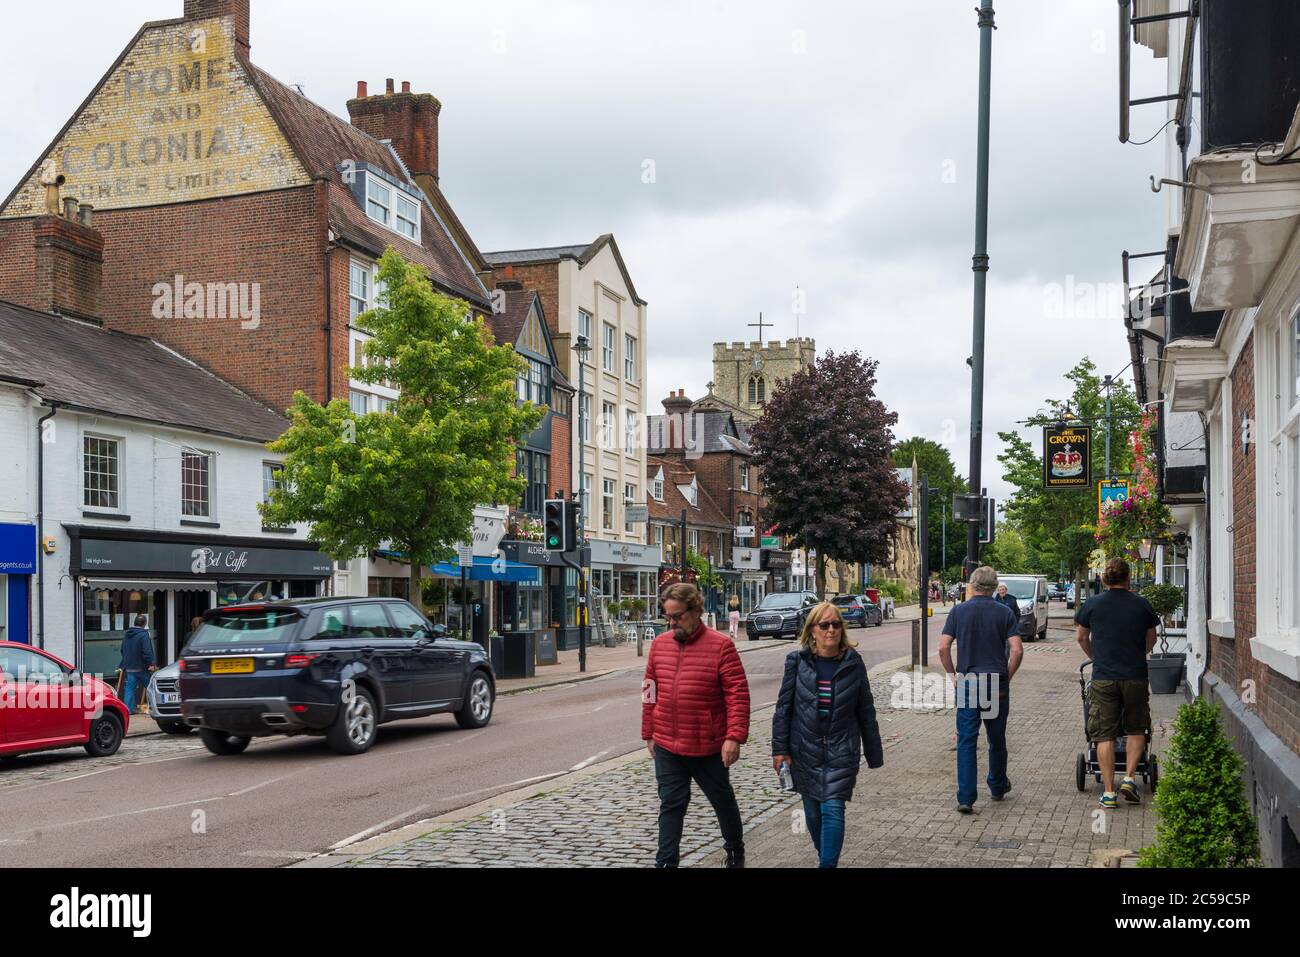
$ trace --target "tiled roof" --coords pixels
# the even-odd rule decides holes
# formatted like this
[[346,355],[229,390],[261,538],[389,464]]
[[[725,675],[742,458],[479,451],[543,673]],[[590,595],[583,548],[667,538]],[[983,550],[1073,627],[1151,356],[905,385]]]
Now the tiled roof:
[[531,308],[538,295],[534,290],[511,290],[499,289],[503,296],[503,309],[499,312],[493,311],[488,320],[488,325],[499,345],[515,345],[527,319]]
[[[750,456],[752,451],[744,438],[737,434],[740,430],[740,425],[729,412],[697,407],[691,414],[700,432],[692,446],[698,453],[729,452]],[[668,438],[665,414],[647,416],[647,445],[650,454],[665,451]],[[680,441],[680,436],[673,435],[674,441]]]
[[495,268],[502,266],[556,262],[562,259],[574,259],[583,267],[594,258],[605,246],[609,246],[632,298],[638,305],[648,305],[637,293],[616,241],[611,233],[605,233],[589,244],[546,247],[482,253],[488,264]]
[[651,495],[646,495],[650,520],[679,522],[682,510],[686,508],[688,525],[704,525],[728,528],[733,524],[705,490],[702,483],[697,483],[697,505],[693,507],[680,491],[677,486],[689,486],[695,473],[680,463],[651,455],[647,456],[646,480],[652,480],[662,467],[664,474],[664,501],[660,502]]
[[30,389],[42,398],[84,410],[261,442],[275,439],[289,427],[288,420],[210,372],[151,339],[105,329],[86,323],[0,301],[0,379],[33,384]]
[[[435,283],[483,308],[491,308],[485,288],[460,252],[440,218],[390,147],[301,95],[256,66],[250,66],[250,73],[268,108],[310,174],[327,177],[330,191],[329,215],[331,223],[344,238],[378,255],[390,244],[407,259],[426,268]],[[351,195],[340,167],[347,163],[376,167],[409,187],[411,192],[422,199],[421,245],[372,223]]]

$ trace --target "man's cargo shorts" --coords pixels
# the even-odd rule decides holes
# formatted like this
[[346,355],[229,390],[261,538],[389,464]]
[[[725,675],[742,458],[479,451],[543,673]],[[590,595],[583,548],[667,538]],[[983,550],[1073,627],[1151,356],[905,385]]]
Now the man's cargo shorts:
[[1149,731],[1151,723],[1148,680],[1102,680],[1091,682],[1087,731],[1089,740],[1093,742],[1113,740],[1123,735],[1144,734]]

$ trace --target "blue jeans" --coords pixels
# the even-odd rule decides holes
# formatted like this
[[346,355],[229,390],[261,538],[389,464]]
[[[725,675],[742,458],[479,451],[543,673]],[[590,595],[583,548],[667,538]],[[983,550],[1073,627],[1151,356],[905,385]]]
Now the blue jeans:
[[150,679],[150,673],[146,671],[126,671],[125,676],[122,699],[130,711],[134,711],[140,702],[140,696],[147,687]]
[[845,801],[840,799],[820,801],[804,796],[803,801],[806,822],[814,847],[819,852],[819,868],[836,868],[843,844],[845,828]]
[[1005,691],[998,696],[996,717],[987,717],[992,711],[986,712],[977,707],[960,707],[956,709],[957,749],[957,803],[973,807],[977,796],[977,746],[980,724],[984,725],[989,747],[989,768],[987,783],[992,796],[1001,797],[1009,786],[1007,771],[1008,754],[1006,740],[1006,727],[1009,708],[1009,696]]

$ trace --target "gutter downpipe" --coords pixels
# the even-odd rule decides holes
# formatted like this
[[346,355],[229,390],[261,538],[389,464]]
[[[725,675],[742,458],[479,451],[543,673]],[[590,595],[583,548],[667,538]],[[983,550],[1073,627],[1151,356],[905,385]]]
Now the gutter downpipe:
[[44,534],[44,498],[43,494],[44,454],[45,444],[43,434],[44,423],[56,415],[59,408],[58,402],[49,402],[50,412],[38,420],[37,429],[37,542],[38,556],[37,599],[39,618],[37,648],[45,649],[45,637],[46,615],[45,607]]

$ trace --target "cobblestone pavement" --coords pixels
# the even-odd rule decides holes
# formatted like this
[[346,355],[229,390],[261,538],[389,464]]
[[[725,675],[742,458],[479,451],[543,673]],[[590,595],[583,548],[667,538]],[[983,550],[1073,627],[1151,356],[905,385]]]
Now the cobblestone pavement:
[[[893,672],[873,674],[872,681],[885,748],[885,767],[874,772],[864,767],[848,815],[842,866],[1090,866],[1148,844],[1154,837],[1154,815],[1144,788],[1142,805],[1105,812],[1096,806],[1100,787],[1091,781],[1085,794],[1075,790],[1074,761],[1084,742],[1077,674],[1080,653],[1067,631],[1053,628],[1046,642],[1027,644],[1025,662],[1013,685],[1008,730],[1012,792],[1003,803],[993,803],[982,793],[975,816],[955,814],[955,753],[950,748],[954,723],[952,712],[893,707]],[[414,839],[336,865],[371,867],[651,866],[655,847],[657,803],[652,763],[644,757],[574,783],[440,827]],[[809,867],[817,863],[795,796],[780,791],[770,765],[770,713],[770,708],[754,716],[752,735],[731,775],[747,832],[747,861],[750,866]],[[682,845],[682,865],[722,866],[721,840],[711,808],[694,787]],[[1180,697],[1154,696],[1155,752],[1161,751]],[[980,777],[988,770],[986,748],[981,740]]]
[[0,762],[0,796],[12,790],[84,776],[125,765],[189,754],[205,750],[197,734],[188,735],[149,734],[126,736],[117,754],[104,758],[92,758],[80,747],[22,755],[12,760]]

